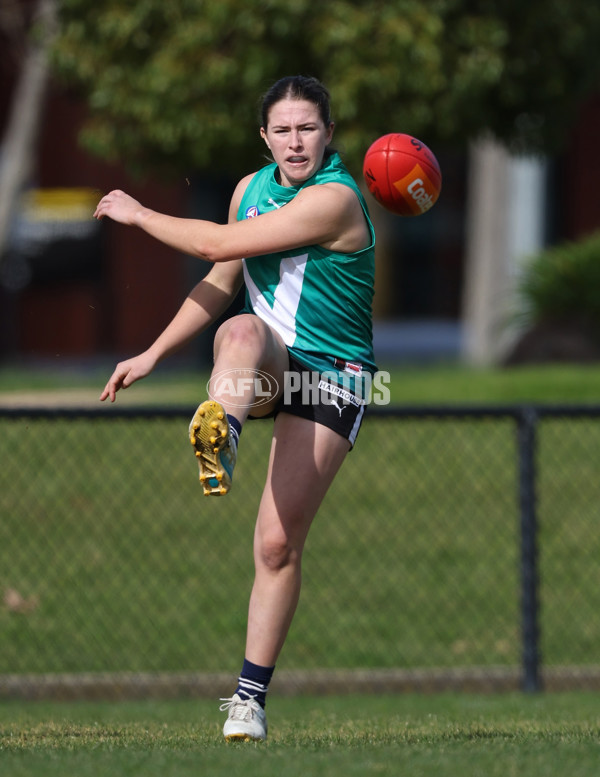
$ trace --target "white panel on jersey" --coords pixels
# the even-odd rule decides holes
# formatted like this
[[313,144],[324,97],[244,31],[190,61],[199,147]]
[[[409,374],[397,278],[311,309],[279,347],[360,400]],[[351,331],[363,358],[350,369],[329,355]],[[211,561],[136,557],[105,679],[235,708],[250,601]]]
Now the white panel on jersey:
[[272,309],[262,293],[252,279],[247,269],[245,260],[243,263],[244,277],[254,312],[281,336],[287,347],[293,346],[296,338],[296,316],[301,296],[305,270],[308,258],[308,252],[299,256],[287,257],[280,261],[280,280],[274,292],[274,303]]

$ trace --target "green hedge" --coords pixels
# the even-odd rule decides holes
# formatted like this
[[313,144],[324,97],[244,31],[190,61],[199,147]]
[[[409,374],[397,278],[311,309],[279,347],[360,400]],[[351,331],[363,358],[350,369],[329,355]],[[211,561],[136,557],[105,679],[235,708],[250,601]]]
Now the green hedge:
[[599,341],[600,309],[600,231],[581,241],[565,243],[548,249],[531,258],[526,264],[519,282],[519,290],[523,305],[526,322],[531,325],[543,322],[567,322],[579,325],[595,340]]

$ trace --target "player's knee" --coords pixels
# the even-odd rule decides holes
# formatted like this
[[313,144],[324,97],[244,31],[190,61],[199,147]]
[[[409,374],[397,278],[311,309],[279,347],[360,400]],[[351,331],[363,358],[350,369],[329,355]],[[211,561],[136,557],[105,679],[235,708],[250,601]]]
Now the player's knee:
[[244,349],[262,347],[264,339],[264,337],[261,327],[262,322],[256,316],[248,314],[243,314],[229,319],[221,325],[216,337],[216,343],[219,349],[224,348],[237,348]]
[[275,572],[297,562],[299,558],[298,552],[290,544],[285,538],[279,537],[264,537],[259,544],[257,555],[257,563],[268,570]]

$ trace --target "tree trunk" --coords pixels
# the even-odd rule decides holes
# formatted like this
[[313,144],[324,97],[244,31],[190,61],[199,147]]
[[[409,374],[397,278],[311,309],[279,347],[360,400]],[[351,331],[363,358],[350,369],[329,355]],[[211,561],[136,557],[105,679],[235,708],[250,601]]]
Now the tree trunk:
[[15,87],[8,121],[2,142],[0,162],[0,267],[6,252],[11,224],[17,211],[19,197],[33,168],[39,128],[42,122],[42,115],[48,77],[48,52],[56,31],[57,0],[38,0],[33,22],[36,34],[27,46],[18,81]]
[[517,284],[522,260],[543,247],[545,236],[546,187],[546,161],[542,158],[512,155],[502,146],[490,138],[473,142],[469,153],[466,264],[463,305],[463,358],[467,363],[480,366],[493,365],[502,361],[520,333],[517,317],[518,311]]

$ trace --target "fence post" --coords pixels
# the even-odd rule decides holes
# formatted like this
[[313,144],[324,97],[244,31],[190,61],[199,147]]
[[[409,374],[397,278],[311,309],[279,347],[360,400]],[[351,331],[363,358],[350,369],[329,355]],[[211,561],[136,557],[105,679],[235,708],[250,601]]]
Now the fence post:
[[541,690],[538,615],[537,525],[536,508],[536,472],[535,459],[536,437],[538,415],[534,407],[523,407],[518,415],[519,499],[521,538],[521,581],[522,629],[523,691],[534,692]]

